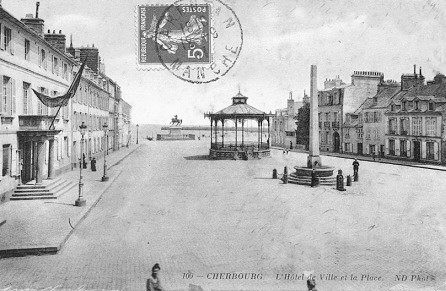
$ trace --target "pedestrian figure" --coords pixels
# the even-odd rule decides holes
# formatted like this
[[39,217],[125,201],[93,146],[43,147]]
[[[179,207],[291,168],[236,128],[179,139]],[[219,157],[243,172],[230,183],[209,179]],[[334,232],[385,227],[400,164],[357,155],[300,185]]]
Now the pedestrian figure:
[[318,185],[319,181],[315,171],[313,167],[311,175],[311,182],[310,186],[312,187],[316,187]]
[[375,161],[376,157],[376,155],[374,151],[373,150],[372,155],[373,161]]
[[358,180],[358,179],[359,163],[357,159],[355,157],[355,159],[352,165],[353,165],[354,175],[354,181],[357,182]]
[[308,291],[317,291],[316,287],[315,278],[311,276],[307,280],[307,285]]
[[96,159],[94,158],[92,158],[91,163],[91,169],[92,171],[96,171]]
[[83,169],[87,169],[87,165],[85,153],[83,153],[82,161],[83,165]]
[[336,185],[336,189],[339,191],[346,191],[346,189],[344,187],[344,178],[342,174],[342,170],[338,170],[337,181]]
[[147,279],[146,286],[146,291],[162,291],[164,290],[161,285],[160,279],[158,275],[159,272],[161,268],[160,267],[158,263],[156,263],[152,268],[152,272],[151,276]]
[[293,149],[293,144],[291,140],[290,143],[290,149]]

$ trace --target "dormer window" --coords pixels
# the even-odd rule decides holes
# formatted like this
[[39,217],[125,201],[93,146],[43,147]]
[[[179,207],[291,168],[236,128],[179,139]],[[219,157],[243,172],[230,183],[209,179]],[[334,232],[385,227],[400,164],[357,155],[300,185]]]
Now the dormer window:
[[378,98],[377,97],[373,97],[373,103],[376,104],[377,104]]
[[406,103],[408,102],[404,101],[402,103],[402,111],[406,111],[407,110]]
[[431,101],[430,101],[428,105],[428,110],[430,111],[434,111],[435,109],[435,103]]
[[393,103],[391,106],[391,111],[394,112],[395,110],[395,106]]

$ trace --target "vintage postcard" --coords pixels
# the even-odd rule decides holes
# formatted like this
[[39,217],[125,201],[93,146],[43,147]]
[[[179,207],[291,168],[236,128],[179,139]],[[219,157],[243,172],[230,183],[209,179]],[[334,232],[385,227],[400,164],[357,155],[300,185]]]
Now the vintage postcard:
[[0,0],[0,290],[183,290],[187,291],[270,290],[446,290],[446,2],[442,0],[143,0],[118,1]]

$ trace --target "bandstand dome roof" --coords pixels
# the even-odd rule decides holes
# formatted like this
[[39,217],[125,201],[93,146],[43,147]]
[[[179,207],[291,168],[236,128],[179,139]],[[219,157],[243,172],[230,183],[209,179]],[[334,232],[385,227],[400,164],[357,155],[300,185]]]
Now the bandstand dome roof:
[[242,116],[253,116],[268,115],[268,114],[252,106],[247,104],[247,101],[248,97],[244,96],[239,92],[233,97],[232,98],[232,105],[229,106],[225,108],[214,113],[205,114],[208,116],[215,116],[219,115],[220,116],[224,115],[233,116],[237,115]]

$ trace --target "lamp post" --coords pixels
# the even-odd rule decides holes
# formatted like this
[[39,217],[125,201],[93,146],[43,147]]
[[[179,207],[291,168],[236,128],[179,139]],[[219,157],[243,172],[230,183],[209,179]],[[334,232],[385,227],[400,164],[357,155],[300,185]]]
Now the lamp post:
[[136,144],[140,143],[139,142],[139,124],[136,125],[137,131],[136,140]]
[[87,128],[83,121],[79,128],[81,136],[80,152],[79,165],[79,170],[80,168],[79,175],[80,173],[79,180],[78,197],[75,202],[75,206],[84,206],[86,205],[86,201],[83,197],[82,192],[83,185],[82,176],[82,166],[83,152],[83,148],[84,136],[86,132]]
[[[109,178],[107,175],[107,166],[106,161],[107,151],[105,147],[104,148],[104,169],[102,178],[102,182],[105,182],[109,180]],[[105,143],[108,147],[108,126],[106,122],[103,126],[104,132]]]

